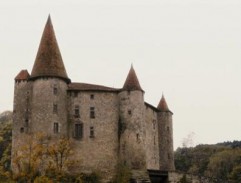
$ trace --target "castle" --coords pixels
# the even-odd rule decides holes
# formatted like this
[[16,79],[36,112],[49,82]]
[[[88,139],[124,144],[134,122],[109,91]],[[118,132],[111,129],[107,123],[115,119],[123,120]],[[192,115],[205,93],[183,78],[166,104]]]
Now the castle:
[[159,105],[155,107],[144,101],[144,92],[139,82],[133,66],[132,65],[122,88],[115,88],[85,83],[71,82],[66,72],[64,65],[55,35],[50,16],[49,16],[43,32],[37,55],[30,75],[27,70],[22,70],[15,78],[14,101],[13,133],[12,142],[12,152],[16,151],[25,143],[24,134],[42,132],[46,133],[50,137],[53,142],[57,139],[64,136],[69,138],[73,144],[73,159],[80,162],[76,167],[76,171],[82,172],[96,170],[100,170],[105,176],[104,183],[112,179],[116,172],[116,167],[119,162],[127,166],[132,170],[133,178],[137,182],[142,179],[148,182],[160,182],[167,178],[169,172],[174,170],[173,139],[172,117],[173,113],[169,109],[164,97],[162,95]]

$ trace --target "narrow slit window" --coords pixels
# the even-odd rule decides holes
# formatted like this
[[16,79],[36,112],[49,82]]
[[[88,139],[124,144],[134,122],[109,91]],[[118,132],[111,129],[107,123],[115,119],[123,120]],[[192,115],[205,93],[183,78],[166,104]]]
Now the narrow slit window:
[[79,105],[75,105],[74,114],[75,117],[79,117],[80,115]]
[[94,138],[94,127],[90,127],[90,138]]
[[58,90],[56,85],[54,85],[53,90],[53,94],[56,95],[58,94]]
[[57,113],[58,112],[58,108],[57,104],[53,104],[53,113]]
[[94,107],[90,107],[90,118],[95,118],[95,108]]
[[59,125],[56,121],[54,124],[54,132],[55,134],[59,133]]
[[91,94],[90,97],[90,99],[94,99],[94,94]]

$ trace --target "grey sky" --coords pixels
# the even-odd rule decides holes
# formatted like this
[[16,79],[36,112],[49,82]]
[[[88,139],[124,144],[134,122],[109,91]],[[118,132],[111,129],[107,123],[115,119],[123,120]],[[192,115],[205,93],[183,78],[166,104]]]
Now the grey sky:
[[195,133],[194,143],[214,143],[227,140],[241,140],[241,0],[235,0],[50,0],[0,0],[0,64],[0,77],[1,89],[0,112],[7,110],[12,110],[14,78],[21,69],[27,69],[31,72],[44,26],[50,12],[61,52],[69,77],[74,81],[100,84],[118,88],[122,87],[132,62],[142,87],[145,91],[145,100],[156,106],[160,99],[163,91],[170,109],[174,112],[174,141],[175,147],[180,146],[183,138],[187,137],[191,132]]

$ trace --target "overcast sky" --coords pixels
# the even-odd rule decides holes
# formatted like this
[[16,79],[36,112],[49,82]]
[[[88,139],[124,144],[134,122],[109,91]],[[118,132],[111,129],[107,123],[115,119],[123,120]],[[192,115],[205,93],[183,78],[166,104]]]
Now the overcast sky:
[[13,109],[14,78],[22,68],[31,72],[44,26],[50,12],[58,42],[68,75],[72,81],[99,84],[119,88],[123,85],[132,62],[141,85],[145,92],[145,101],[155,106],[157,106],[163,91],[170,109],[173,111],[174,137],[174,144],[175,148],[182,145],[182,141],[190,134],[194,134],[193,139],[195,144],[207,144],[231,140],[241,140],[241,0],[236,0],[20,0],[0,0],[0,79],[1,87],[0,112]]

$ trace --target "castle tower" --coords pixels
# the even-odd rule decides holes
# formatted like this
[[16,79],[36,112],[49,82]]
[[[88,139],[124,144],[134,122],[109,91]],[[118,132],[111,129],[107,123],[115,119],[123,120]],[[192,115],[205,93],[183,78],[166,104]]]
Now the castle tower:
[[41,40],[35,61],[29,80],[32,82],[32,96],[31,107],[32,111],[31,122],[32,120],[31,128],[31,132],[43,132],[43,128],[45,134],[54,137],[58,137],[63,135],[67,135],[67,96],[66,92],[67,88],[67,84],[71,81],[70,80],[67,75],[61,55],[55,35],[53,27],[50,16],[49,16],[43,32]]
[[[14,95],[13,116],[13,123],[12,138],[14,139],[12,145],[12,149],[17,149],[20,145],[21,147],[21,143],[24,139],[22,135],[24,133],[28,133],[29,131],[29,126],[30,110],[31,90],[31,85],[28,81],[28,80],[30,76],[27,70],[21,70],[17,76],[15,78]],[[14,150],[13,153],[11,154],[14,154]]]
[[159,148],[160,166],[160,170],[163,171],[174,171],[175,169],[174,162],[173,143],[173,133],[172,116],[173,114],[169,109],[165,99],[163,95],[162,97],[157,108],[159,111],[157,115],[158,122],[159,140]]
[[144,114],[144,92],[140,85],[133,66],[132,65],[121,92],[119,93],[120,107],[120,155],[121,161],[125,164],[130,168],[140,170],[146,169],[145,154],[144,146],[145,142]]

